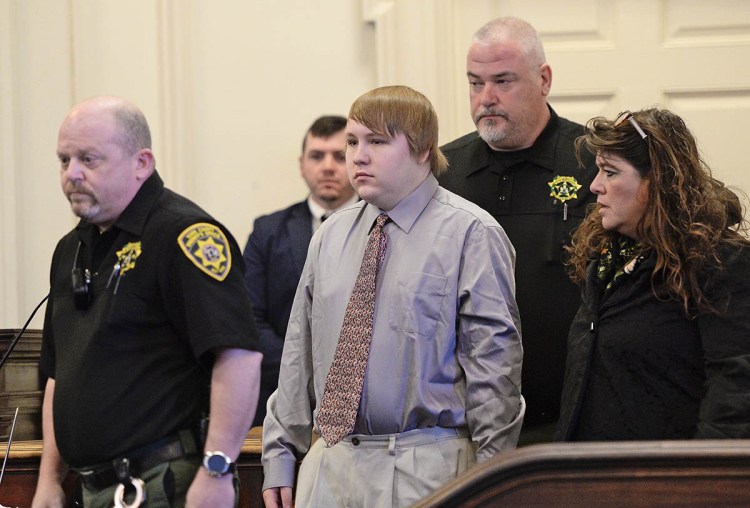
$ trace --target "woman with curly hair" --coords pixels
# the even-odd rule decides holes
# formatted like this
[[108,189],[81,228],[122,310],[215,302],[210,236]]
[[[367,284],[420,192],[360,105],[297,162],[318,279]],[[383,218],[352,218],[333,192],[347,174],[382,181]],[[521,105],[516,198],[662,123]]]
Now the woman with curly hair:
[[577,140],[578,153],[587,150],[594,154],[599,171],[590,188],[597,196],[597,204],[574,235],[570,250],[570,276],[582,286],[583,302],[570,330],[558,439],[573,441],[716,438],[750,438],[750,244],[739,198],[713,177],[699,153],[694,137],[680,117],[665,109],[651,109],[623,113],[613,122],[599,116],[588,122],[586,134]]

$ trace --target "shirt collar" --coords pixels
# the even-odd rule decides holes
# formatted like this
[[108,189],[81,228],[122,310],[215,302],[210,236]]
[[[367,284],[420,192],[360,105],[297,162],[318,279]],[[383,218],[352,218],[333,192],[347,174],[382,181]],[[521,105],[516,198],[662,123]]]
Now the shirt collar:
[[313,218],[320,220],[321,218],[328,210],[324,208],[314,201],[310,195],[307,200],[308,207]]
[[308,207],[310,211],[313,218],[320,220],[324,214],[328,214],[329,215],[335,212],[343,209],[350,206],[358,201],[359,197],[355,193],[352,197],[340,206],[333,210],[329,210],[323,207],[314,201],[311,196],[308,196],[307,201]]
[[[551,106],[548,105],[550,113],[550,118],[544,129],[532,145],[528,148],[518,151],[518,162],[527,161],[550,170],[553,173],[555,169],[555,155],[557,148],[557,133],[559,121],[559,117]],[[485,141],[480,138],[479,141],[484,149],[475,152],[470,163],[468,175],[490,166],[493,158],[497,153],[514,153],[512,152],[501,152],[493,150]]]
[[[114,223],[112,228],[116,228],[138,236],[141,235],[147,219],[156,200],[160,196],[164,189],[164,182],[155,170],[142,185],[134,197]],[[80,237],[85,231],[95,227],[94,225],[82,219],[76,227]]]
[[424,210],[438,189],[438,182],[431,171],[426,179],[411,193],[407,196],[392,209],[386,212],[371,204],[367,204],[364,213],[365,221],[372,226],[378,215],[382,213],[387,213],[392,222],[396,224],[399,228],[408,233],[418,218]]

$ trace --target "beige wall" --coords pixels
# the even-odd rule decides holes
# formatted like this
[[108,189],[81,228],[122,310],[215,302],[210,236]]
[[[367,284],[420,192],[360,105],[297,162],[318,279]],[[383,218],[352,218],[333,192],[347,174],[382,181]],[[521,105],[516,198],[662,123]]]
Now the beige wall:
[[[0,327],[19,327],[48,289],[49,262],[56,243],[76,223],[59,188],[55,151],[58,126],[72,103],[97,94],[124,95],[142,107],[148,118],[153,132],[157,166],[167,185],[193,199],[227,225],[243,248],[254,217],[304,198],[307,192],[299,176],[297,159],[306,127],[320,114],[346,114],[353,99],[374,86],[372,26],[363,21],[360,2],[341,0],[0,0],[0,229],[3,245],[0,249]],[[39,316],[33,326],[42,326]]]
[[18,327],[47,289],[49,261],[57,240],[76,223],[58,187],[55,147],[58,125],[71,105],[89,96],[106,93],[126,96],[141,106],[152,124],[158,168],[169,187],[190,197],[223,221],[243,247],[254,217],[303,198],[306,192],[296,169],[302,134],[316,115],[347,112],[350,103],[363,92],[378,85],[402,83],[423,91],[435,103],[441,122],[441,141],[445,142],[472,129],[464,73],[465,54],[471,33],[487,20],[500,15],[517,15],[530,21],[540,30],[554,74],[551,102],[561,115],[583,122],[592,116],[660,104],[681,113],[697,134],[703,150],[721,178],[750,192],[750,172],[745,170],[744,146],[750,142],[746,121],[750,114],[750,0],[449,0],[0,0],[0,267],[0,327]]

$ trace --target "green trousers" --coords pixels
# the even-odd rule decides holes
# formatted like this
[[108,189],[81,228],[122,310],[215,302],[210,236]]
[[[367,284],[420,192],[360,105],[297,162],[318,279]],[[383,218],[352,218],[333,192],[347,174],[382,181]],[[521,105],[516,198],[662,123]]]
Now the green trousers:
[[[185,504],[187,492],[201,464],[201,456],[193,456],[178,459],[160,464],[140,474],[139,478],[145,482],[146,500],[141,506],[145,508],[182,508]],[[83,486],[83,500],[85,508],[112,508],[114,501],[114,495],[117,485],[112,486],[98,491],[92,491]],[[239,490],[239,481],[235,473],[235,508],[237,507]],[[128,504],[132,503],[134,492],[126,491],[124,502]]]

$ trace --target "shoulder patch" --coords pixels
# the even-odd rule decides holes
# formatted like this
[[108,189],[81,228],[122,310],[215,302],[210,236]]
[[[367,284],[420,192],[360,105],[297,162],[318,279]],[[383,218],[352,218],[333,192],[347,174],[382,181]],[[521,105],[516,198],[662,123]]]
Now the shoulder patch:
[[219,281],[224,281],[231,268],[231,252],[227,238],[221,229],[214,224],[206,223],[195,223],[184,230],[178,237],[178,243],[183,252],[192,263],[206,274]]

